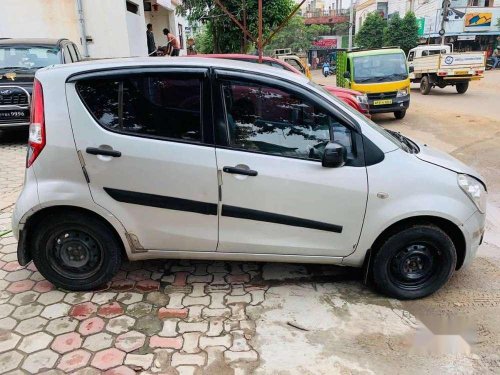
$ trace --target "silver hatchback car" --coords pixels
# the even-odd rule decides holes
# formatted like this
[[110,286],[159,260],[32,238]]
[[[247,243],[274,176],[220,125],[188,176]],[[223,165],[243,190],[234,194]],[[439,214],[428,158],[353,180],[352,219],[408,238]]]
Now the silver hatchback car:
[[56,286],[74,290],[92,289],[110,280],[119,268],[122,259],[179,258],[324,263],[363,267],[381,292],[399,298],[417,298],[429,295],[445,284],[454,272],[472,260],[483,238],[487,190],[482,178],[472,169],[447,155],[417,143],[398,133],[386,131],[303,77],[274,68],[233,61],[202,58],[176,59],[128,59],[81,63],[46,68],[37,72],[34,89],[25,185],[14,212],[13,229],[19,240],[18,259],[23,266],[32,259],[40,272]]

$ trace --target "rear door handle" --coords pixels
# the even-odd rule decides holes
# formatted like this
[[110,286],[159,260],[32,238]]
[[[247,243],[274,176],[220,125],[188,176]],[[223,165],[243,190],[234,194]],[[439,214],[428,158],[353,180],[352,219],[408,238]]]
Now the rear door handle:
[[115,157],[121,157],[121,152],[116,150],[100,148],[91,147],[87,147],[89,148],[86,148],[86,153],[93,155],[99,155]]
[[258,174],[258,172],[254,170],[249,169],[245,169],[236,167],[231,167],[225,166],[224,168],[223,166],[223,171],[227,173],[233,174],[237,174],[249,176],[257,176]]

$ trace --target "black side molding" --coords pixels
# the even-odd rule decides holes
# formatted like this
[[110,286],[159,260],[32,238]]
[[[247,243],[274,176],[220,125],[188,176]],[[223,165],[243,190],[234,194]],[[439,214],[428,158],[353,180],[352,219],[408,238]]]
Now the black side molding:
[[286,225],[306,228],[332,232],[337,233],[342,233],[343,227],[338,225],[321,222],[284,215],[272,213],[256,210],[225,205],[223,205],[221,215],[223,216],[243,219],[267,222]]
[[209,203],[185,199],[158,195],[143,193],[122,190],[104,187],[104,190],[114,199],[120,202],[146,206],[173,210],[190,212],[208,215],[217,215],[218,204],[214,203]]

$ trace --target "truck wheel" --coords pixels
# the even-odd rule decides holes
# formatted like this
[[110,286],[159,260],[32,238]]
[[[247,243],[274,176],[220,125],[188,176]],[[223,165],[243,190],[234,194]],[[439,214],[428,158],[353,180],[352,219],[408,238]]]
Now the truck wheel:
[[426,297],[441,288],[451,277],[456,267],[457,257],[454,245],[449,236],[438,227],[431,225],[419,224],[404,229],[387,238],[376,253],[372,268],[374,281],[377,289],[388,296],[400,299],[414,299]]
[[469,84],[469,82],[461,82],[456,84],[456,89],[458,94],[463,94],[467,91]]
[[394,112],[394,115],[396,119],[402,119],[404,118],[406,114],[406,110],[400,110],[402,111],[398,111]]
[[430,92],[432,87],[428,76],[423,76],[420,83],[420,90],[421,94],[426,95],[428,95]]
[[49,216],[34,234],[32,252],[33,260],[40,273],[49,281],[58,287],[69,290],[77,291],[94,289],[110,281],[121,265],[121,244],[111,230],[99,220],[91,216],[74,213],[69,213],[61,215]]

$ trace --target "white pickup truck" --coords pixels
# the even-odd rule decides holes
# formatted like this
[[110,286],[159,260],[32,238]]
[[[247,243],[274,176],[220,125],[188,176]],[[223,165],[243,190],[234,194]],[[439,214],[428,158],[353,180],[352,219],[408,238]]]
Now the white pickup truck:
[[437,86],[443,88],[450,85],[454,85],[458,93],[462,94],[466,92],[470,81],[482,79],[485,68],[485,56],[484,52],[470,52],[454,53],[451,45],[423,45],[410,50],[407,59],[409,70],[409,77],[411,82],[420,83],[420,91],[423,95],[427,95],[433,87]]

